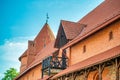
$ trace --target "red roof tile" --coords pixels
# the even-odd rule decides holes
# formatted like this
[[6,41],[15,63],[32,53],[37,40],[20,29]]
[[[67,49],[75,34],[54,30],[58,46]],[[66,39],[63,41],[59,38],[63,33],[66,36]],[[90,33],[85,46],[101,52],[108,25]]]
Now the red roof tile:
[[[36,52],[35,55],[43,48],[44,43],[44,39],[46,39],[45,43],[46,41],[46,45],[55,40],[55,39],[54,35],[49,26],[46,22],[45,24],[38,34],[35,39],[34,38]],[[20,56],[19,60],[21,60],[22,57],[27,56],[27,50]]]
[[83,39],[89,36],[102,28],[114,21],[118,19],[120,19],[120,0],[105,0],[102,4],[97,7],[92,11],[84,17],[79,21],[77,22],[81,24],[85,24],[88,26],[84,29],[85,30],[80,33],[82,34],[79,34],[76,38],[71,41],[66,45],[62,48],[66,48],[69,47],[69,46],[74,44]]
[[66,21],[62,20],[61,23],[65,33],[67,39],[71,40],[72,39],[79,35],[81,33],[83,29],[86,25],[74,22]]
[[95,9],[87,15],[80,20],[79,23],[86,24],[87,24],[87,27],[84,32],[85,33],[79,34],[82,35],[90,31],[95,28],[102,23],[107,20],[113,17],[118,14],[120,14],[120,0],[105,0],[102,4],[97,7],[95,8],[97,9]]
[[62,20],[61,21],[57,35],[56,42],[55,40],[55,45],[53,46],[58,47],[57,44],[58,44],[61,37],[62,31],[66,34],[63,36],[65,36],[67,40],[71,40],[75,38],[75,37],[79,35],[86,26],[85,24],[81,24],[79,23],[73,22]]
[[56,78],[69,73],[74,72],[79,70],[84,69],[90,66],[92,66],[99,63],[103,62],[109,59],[112,59],[113,57],[120,56],[120,45],[118,46],[113,48],[109,50],[94,56],[87,59],[78,63],[71,66],[64,70],[52,77],[52,79]]
[[35,44],[36,54],[41,50],[42,50],[42,49],[44,45],[44,41],[46,45],[50,43],[50,42],[55,40],[55,39],[54,35],[49,26],[46,22],[45,24],[38,34],[34,40]]

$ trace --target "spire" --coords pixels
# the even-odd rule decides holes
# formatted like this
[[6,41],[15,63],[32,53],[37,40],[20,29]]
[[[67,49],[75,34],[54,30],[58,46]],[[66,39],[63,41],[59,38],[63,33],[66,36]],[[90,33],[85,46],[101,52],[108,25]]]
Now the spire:
[[46,15],[46,23],[48,23],[48,18],[49,20],[48,12]]

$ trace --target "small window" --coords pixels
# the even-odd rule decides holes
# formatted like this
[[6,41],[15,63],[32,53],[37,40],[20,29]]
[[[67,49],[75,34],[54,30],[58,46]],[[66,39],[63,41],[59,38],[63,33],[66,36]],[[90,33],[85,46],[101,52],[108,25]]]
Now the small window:
[[87,52],[86,51],[86,45],[84,45],[83,48],[83,53]]
[[65,36],[62,34],[61,37],[62,38]]
[[34,43],[33,46],[34,48]]
[[44,47],[46,47],[46,44],[44,42]]
[[113,31],[109,32],[109,40],[112,40],[113,38],[113,32],[111,32]]
[[34,71],[32,75],[34,78]]
[[44,45],[43,43],[43,47],[46,47],[46,39],[44,37],[43,41]]

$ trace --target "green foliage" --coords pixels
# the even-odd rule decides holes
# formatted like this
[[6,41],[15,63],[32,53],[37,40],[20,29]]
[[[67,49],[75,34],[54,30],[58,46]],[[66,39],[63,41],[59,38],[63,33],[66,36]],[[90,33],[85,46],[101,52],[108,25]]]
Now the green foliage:
[[3,80],[14,80],[14,79],[18,74],[17,70],[13,68],[8,69],[10,70],[6,70],[6,72],[4,74],[4,78],[1,79]]

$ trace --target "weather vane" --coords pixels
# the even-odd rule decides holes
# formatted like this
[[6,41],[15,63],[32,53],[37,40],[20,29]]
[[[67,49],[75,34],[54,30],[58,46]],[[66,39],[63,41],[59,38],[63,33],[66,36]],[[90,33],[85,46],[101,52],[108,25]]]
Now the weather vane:
[[48,12],[46,15],[46,23],[48,23],[48,18],[49,20]]

